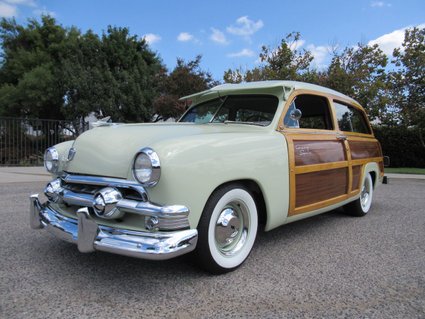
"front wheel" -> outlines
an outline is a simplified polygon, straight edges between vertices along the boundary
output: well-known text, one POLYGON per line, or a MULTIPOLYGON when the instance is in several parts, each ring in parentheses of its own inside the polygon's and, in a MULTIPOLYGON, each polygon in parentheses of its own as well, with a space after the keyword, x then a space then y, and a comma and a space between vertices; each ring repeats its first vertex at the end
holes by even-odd
POLYGON ((240 266, 246 259, 250 253, 256 237, 258 225, 258 217, 256 204, 254 198, 242 185, 235 184, 222 187, 215 191, 210 197, 203 211, 198 227, 198 241, 196 253, 198 257, 198 261, 203 268, 210 272, 218 274, 228 272, 233 270, 240 266))
POLYGON ((358 199, 344 206, 344 210, 350 214, 354 216, 358 216, 360 217, 366 215, 369 211, 371 207, 373 196, 373 182, 371 174, 367 173, 362 185, 360 196, 358 199))

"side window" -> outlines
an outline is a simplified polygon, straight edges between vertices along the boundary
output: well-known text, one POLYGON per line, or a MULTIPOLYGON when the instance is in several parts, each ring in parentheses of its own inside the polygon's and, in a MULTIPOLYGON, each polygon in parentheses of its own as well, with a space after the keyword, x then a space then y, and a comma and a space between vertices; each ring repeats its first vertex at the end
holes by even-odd
POLYGON ((328 102, 326 98, 321 96, 309 95, 306 94, 297 96, 291 104, 285 116, 284 121, 284 126, 288 128, 305 128, 309 129, 332 130, 333 128, 328 102), (300 110, 302 114, 299 120, 294 119, 290 113, 297 109, 300 110))
POLYGON ((334 101, 335 108, 338 124, 341 131, 354 132, 368 134, 370 134, 370 130, 368 126, 365 118, 362 112, 356 108, 334 101))

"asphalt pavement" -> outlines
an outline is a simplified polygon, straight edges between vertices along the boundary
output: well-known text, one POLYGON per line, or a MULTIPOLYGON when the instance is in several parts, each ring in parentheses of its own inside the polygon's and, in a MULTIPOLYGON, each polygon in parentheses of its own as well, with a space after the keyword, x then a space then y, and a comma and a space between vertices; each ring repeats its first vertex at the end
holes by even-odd
POLYGON ((364 218, 349 217, 338 210, 281 227, 269 232, 260 232, 250 257, 237 271, 219 276, 212 276, 198 269, 189 255, 172 260, 158 262, 141 260, 99 252, 88 254, 79 253, 75 245, 61 241, 45 231, 29 229, 28 194, 43 191, 44 181, 0 183, 0 200, 2 207, 0 214, 0 318, 246 318, 425 318, 425 179, 394 179, 376 190, 372 211, 364 218))

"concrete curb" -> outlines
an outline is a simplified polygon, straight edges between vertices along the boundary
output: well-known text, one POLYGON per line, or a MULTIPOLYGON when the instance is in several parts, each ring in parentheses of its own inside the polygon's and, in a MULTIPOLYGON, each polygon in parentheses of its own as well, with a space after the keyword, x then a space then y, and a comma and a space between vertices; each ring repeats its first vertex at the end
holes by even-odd
POLYGON ((399 179, 425 179, 425 175, 413 174, 401 174, 389 173, 385 173, 385 177, 386 176, 390 179, 394 179, 392 178, 399 179))

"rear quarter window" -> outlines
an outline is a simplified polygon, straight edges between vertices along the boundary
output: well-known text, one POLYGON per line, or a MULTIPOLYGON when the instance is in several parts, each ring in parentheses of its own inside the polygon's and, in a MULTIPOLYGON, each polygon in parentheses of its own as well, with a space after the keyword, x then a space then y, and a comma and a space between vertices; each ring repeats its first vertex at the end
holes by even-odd
POLYGON ((352 106, 347 105, 340 102, 334 101, 334 105, 338 124, 340 130, 342 131, 360 133, 367 134, 371 134, 370 130, 365 114, 360 110, 352 106))

